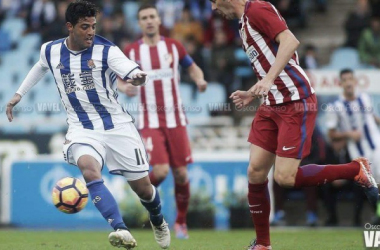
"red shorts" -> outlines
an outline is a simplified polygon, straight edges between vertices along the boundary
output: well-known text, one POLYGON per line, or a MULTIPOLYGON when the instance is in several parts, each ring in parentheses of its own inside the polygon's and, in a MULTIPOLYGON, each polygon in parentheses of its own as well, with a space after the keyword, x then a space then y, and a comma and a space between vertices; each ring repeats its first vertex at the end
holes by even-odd
POLYGON ((261 105, 258 110, 252 124, 248 140, 251 143, 277 155, 283 157, 301 159, 309 155, 311 147, 311 140, 315 124, 317 113, 317 100, 315 94, 305 99, 272 106, 261 105))
POLYGON ((163 164, 169 164, 171 167, 176 168, 181 167, 193 162, 188 134, 185 126, 179 126, 175 128, 159 128, 153 129, 147 128, 140 130, 150 161, 150 165, 163 164))

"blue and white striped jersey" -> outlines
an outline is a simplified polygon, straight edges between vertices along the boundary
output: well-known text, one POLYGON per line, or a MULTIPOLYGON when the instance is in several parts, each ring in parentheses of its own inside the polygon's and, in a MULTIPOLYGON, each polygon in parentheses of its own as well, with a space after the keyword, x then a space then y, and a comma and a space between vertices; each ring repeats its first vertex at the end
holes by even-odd
POLYGON ((75 53, 69 50, 66 43, 66 38, 46 43, 42 45, 40 59, 39 63, 45 68, 49 68, 55 79, 62 102, 67 112, 68 118, 68 123, 70 127, 77 127, 94 130, 108 130, 114 128, 116 125, 132 121, 134 119, 126 112, 125 112, 117 100, 117 76, 123 79, 127 79, 134 70, 140 68, 136 63, 128 59, 120 49, 112 43, 104 38, 99 36, 95 36, 92 47, 82 51, 75 53))
POLYGON ((360 141, 356 142, 352 140, 348 140, 348 149, 351 159, 361 156, 370 157, 380 145, 380 133, 374 118, 373 107, 370 97, 364 93, 360 93, 354 101, 348 101, 341 97, 330 106, 328 110, 328 117, 326 124, 329 129, 336 129, 339 131, 344 132, 354 130, 360 131, 362 135, 360 141))

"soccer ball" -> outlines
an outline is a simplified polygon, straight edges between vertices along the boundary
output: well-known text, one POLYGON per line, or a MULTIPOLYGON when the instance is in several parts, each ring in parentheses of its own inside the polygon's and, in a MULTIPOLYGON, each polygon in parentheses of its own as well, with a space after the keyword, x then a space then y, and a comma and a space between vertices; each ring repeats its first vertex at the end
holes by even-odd
POLYGON ((58 181, 53 189, 52 196, 53 202, 57 209, 65 213, 71 214, 76 213, 82 210, 86 205, 88 201, 88 190, 86 186, 78 179, 71 177, 67 177, 58 181))

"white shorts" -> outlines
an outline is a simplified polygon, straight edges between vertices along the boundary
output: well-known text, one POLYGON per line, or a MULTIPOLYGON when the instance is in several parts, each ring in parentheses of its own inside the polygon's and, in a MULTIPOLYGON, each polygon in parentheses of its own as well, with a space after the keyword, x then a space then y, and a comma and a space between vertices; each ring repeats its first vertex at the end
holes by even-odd
POLYGON ((139 133, 132 122, 129 122, 113 129, 104 131, 92 130, 81 128, 70 128, 66 135, 66 141, 63 147, 63 152, 65 160, 70 164, 77 165, 77 162, 80 156, 87 155, 93 156, 100 164, 102 168, 105 164, 111 174, 124 175, 127 179, 129 181, 140 179, 148 175, 149 168, 149 164, 144 146, 139 133))

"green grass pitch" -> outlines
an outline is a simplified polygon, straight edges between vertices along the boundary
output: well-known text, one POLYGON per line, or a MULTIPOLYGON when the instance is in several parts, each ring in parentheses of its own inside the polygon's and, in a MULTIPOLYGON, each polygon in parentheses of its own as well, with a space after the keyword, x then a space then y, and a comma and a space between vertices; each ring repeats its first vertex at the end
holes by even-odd
MULTIPOLYGON (((0 250, 32 250, 41 249, 48 250, 52 249, 57 250, 77 250, 115 249, 107 242, 108 232, 64 231, 34 231, 8 230, 0 230, 0 250)), ((313 230, 305 229, 292 229, 274 229, 271 234, 272 246, 274 250, 329 250, 338 249, 353 250, 364 249, 363 230, 327 229, 317 229, 313 230)), ((222 232, 209 230, 190 230, 190 240, 178 240, 173 237, 170 250, 244 250, 254 236, 253 230, 235 230, 222 232)), ((148 230, 133 230, 132 233, 137 241, 138 245, 137 250, 151 250, 160 249, 154 240, 152 231, 148 230)))

